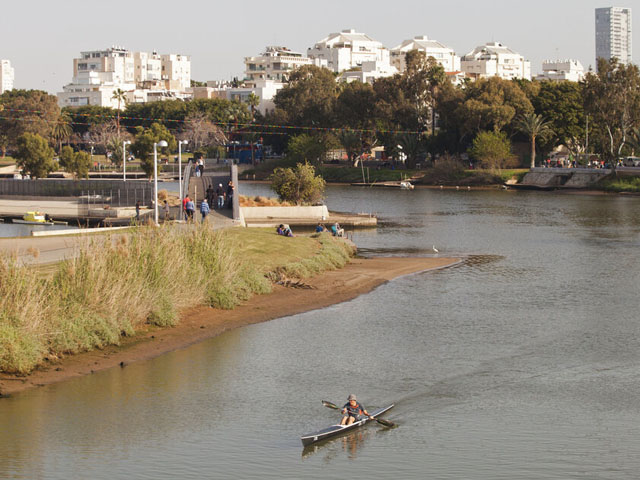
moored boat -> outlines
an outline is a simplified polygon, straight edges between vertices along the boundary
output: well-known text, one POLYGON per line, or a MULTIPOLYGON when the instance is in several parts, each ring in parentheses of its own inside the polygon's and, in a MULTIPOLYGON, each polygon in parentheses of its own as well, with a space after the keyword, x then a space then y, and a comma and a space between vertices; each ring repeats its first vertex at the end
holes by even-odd
MULTIPOLYGON (((301 436, 302 443, 305 447, 317 442, 339 435, 343 433, 360 427, 371 420, 367 417, 364 417, 350 425, 343 425, 337 424, 315 432, 301 436)), ((394 407, 394 403, 388 406, 371 411, 371 416, 375 419, 389 410, 394 407)))
POLYGON ((25 214, 22 219, 15 219, 11 222, 21 224, 44 225, 52 225, 55 223, 49 219, 47 215, 40 212, 34 211, 30 211, 25 214))

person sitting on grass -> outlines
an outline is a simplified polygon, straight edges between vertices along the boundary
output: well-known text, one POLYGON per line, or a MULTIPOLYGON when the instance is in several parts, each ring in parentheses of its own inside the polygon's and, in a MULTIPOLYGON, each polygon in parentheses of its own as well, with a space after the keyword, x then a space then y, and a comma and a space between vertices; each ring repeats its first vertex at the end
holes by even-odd
POLYGON ((294 236, 289 226, 290 225, 280 224, 276 231, 278 235, 286 236, 288 237, 292 237, 294 236))
POLYGON ((342 237, 344 234, 344 229, 340 227, 339 223, 336 222, 336 223, 331 226, 331 232, 333 236, 337 236, 342 237))
POLYGON ((316 233, 321 233, 327 231, 325 226, 322 223, 318 223, 315 230, 316 233))

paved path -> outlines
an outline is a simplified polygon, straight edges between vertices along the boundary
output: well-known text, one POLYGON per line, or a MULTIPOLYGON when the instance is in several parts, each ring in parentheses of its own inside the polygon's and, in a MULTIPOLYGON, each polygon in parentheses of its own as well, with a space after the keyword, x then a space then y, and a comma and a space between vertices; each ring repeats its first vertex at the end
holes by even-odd
MULTIPOLYGON (((196 202, 196 216, 198 220, 202 217, 199 212, 199 207, 203 198, 207 188, 210 186, 215 190, 221 183, 226 192, 226 187, 230 179, 230 175, 217 172, 207 172, 205 169, 205 174, 201 177, 191 176, 189 183, 189 196, 196 202)), ((225 228, 235 225, 232 216, 232 210, 228 208, 217 209, 210 205, 211 211, 207 220, 214 225, 214 228, 225 228)))

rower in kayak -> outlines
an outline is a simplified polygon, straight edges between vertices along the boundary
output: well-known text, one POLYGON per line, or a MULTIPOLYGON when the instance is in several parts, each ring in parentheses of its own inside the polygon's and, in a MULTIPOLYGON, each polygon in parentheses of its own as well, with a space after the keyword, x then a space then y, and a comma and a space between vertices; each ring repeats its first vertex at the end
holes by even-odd
POLYGON ((342 410, 343 415, 344 415, 341 421, 341 425, 350 425, 359 419, 360 416, 365 415, 370 419, 374 419, 366 410, 357 400, 355 394, 350 394, 348 398, 348 402, 344 406, 342 410))

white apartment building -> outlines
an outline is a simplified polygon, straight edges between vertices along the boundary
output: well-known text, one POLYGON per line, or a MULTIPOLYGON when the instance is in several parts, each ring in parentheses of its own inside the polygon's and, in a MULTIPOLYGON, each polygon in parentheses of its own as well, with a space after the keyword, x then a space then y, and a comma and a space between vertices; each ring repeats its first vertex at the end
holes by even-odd
POLYGON ((12 90, 14 86, 15 71, 11 64, 10 60, 0 59, 0 95, 6 91, 12 90))
POLYGON ((602 58, 609 60, 614 57, 618 59, 621 64, 630 64, 632 61, 632 17, 630 8, 610 7, 606 8, 595 8, 595 15, 596 53, 596 58, 602 58))
POLYGON ((288 80, 290 73, 301 66, 314 64, 313 60, 309 58, 303 57, 302 53, 295 52, 285 47, 275 46, 266 46, 265 51, 258 56, 245 57, 244 61, 245 65, 245 82, 252 83, 264 80, 271 80, 277 82, 284 82, 288 80))
POLYGON ((583 80, 585 74, 584 69, 580 61, 571 59, 567 60, 558 60, 552 61, 548 60, 543 62, 542 67, 543 73, 536 76, 536 80, 541 81, 569 81, 578 82, 583 80))
POLYGON ((80 57, 73 60, 73 78, 71 83, 63 87, 63 91, 57 94, 60 107, 71 106, 94 105, 118 108, 118 101, 113 99, 113 92, 119 89, 125 92, 128 102, 133 103, 176 98, 190 98, 187 90, 190 86, 191 76, 190 57, 183 55, 160 55, 155 52, 132 52, 121 47, 112 47, 107 49, 81 52, 80 57))
POLYGON ((357 69, 344 71, 338 78, 339 81, 349 83, 355 81, 359 81, 363 83, 373 83, 376 79, 395 75, 398 71, 396 67, 387 62, 373 61, 366 61, 357 69))
POLYGON ((495 76, 509 80, 517 78, 531 80, 531 71, 530 62, 525 60, 524 57, 498 42, 491 42, 476 48, 461 59, 461 68, 465 75, 474 80, 480 78, 486 78, 495 76))
POLYGON ((234 87, 230 82, 208 81, 206 87, 192 87, 193 99, 207 99, 216 98, 238 101, 249 104, 249 98, 252 93, 259 98, 260 102, 256 109, 264 115, 269 111, 274 110, 275 106, 273 100, 278 90, 284 87, 285 83, 269 79, 257 79, 246 83, 242 86, 234 87))
POLYGON ((342 72, 353 68, 362 67, 364 62, 378 62, 378 65, 390 65, 390 55, 389 50, 380 43, 363 33, 359 33, 352 29, 348 29, 338 33, 333 33, 316 43, 313 48, 309 48, 307 52, 307 56, 312 59, 317 60, 327 67, 335 72, 342 72))
POLYGON ((457 72, 461 71, 460 57, 456 55, 454 50, 435 40, 430 39, 426 36, 417 36, 412 39, 406 40, 391 50, 391 63, 402 73, 405 69, 405 54, 412 50, 417 50, 425 53, 427 57, 432 57, 442 66, 447 73, 457 72))

